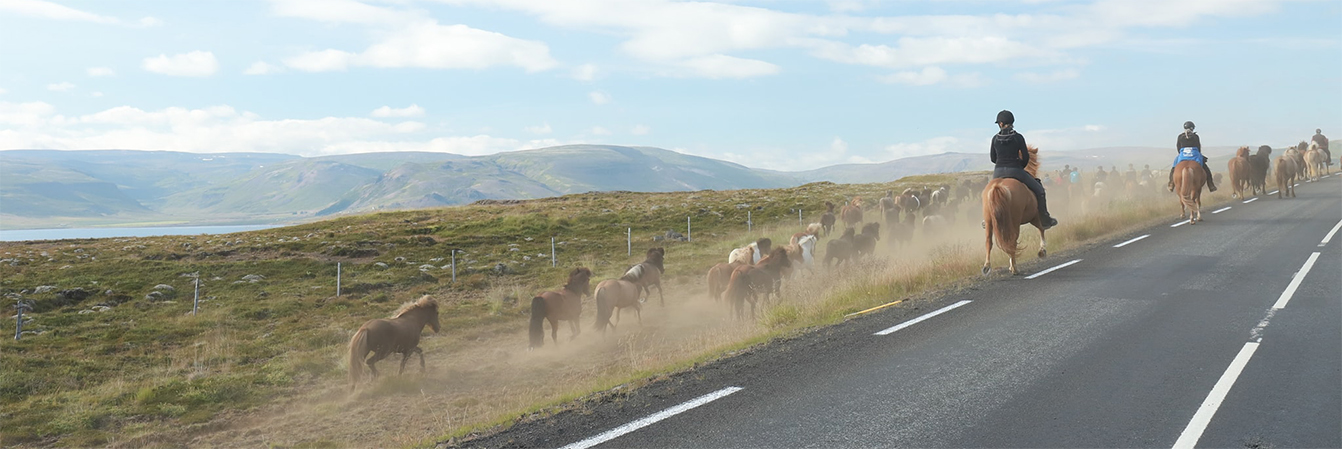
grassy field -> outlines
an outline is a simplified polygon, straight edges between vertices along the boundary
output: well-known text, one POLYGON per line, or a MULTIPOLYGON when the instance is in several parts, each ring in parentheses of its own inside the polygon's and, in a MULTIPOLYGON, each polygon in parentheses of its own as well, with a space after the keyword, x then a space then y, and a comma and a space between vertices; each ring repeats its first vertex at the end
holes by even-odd
MULTIPOLYGON (((874 200, 888 190, 949 184, 985 173, 918 176, 884 184, 844 185, 817 183, 787 189, 653 193, 589 193, 537 200, 354 216, 310 224, 220 236, 182 236, 0 243, 0 292, 10 313, 0 332, 14 333, 13 303, 20 298, 33 304, 23 340, 0 343, 0 444, 7 446, 165 446, 198 445, 321 447, 422 445, 458 438, 571 404, 573 399, 621 385, 631 386, 773 338, 840 321, 845 314, 890 301, 961 285, 976 277, 983 258, 978 203, 959 208, 949 229, 917 229, 915 244, 895 247, 883 243, 877 257, 851 270, 816 270, 785 282, 783 299, 766 306, 752 323, 731 320, 726 306, 707 299, 702 275, 731 249, 763 235, 779 241, 799 230, 798 209, 807 223, 817 221, 826 200, 838 203, 855 195, 874 200), (525 326, 531 296, 560 286, 572 266, 592 267, 597 280, 616 277, 653 245, 667 247, 666 307, 649 301, 639 322, 627 313, 616 331, 603 336, 592 330, 592 300, 586 300, 581 336, 569 342, 567 325, 560 328, 561 344, 527 352, 525 326), (426 293, 440 300, 443 331, 422 341, 430 370, 394 376, 397 356, 381 363, 385 375, 350 394, 345 376, 345 346, 356 327, 426 293), (670 229, 684 234, 690 217, 693 241, 653 241, 670 229), (201 280, 200 314, 191 316, 194 279, 201 280), (626 255, 626 229, 632 229, 634 256, 626 255), (557 268, 550 265, 550 238, 555 238, 557 268), (457 282, 451 282, 451 256, 456 249, 457 282), (336 297, 337 262, 340 266, 342 295, 336 297), (746 232, 747 210, 756 224, 746 232)), ((1049 234, 1050 252, 1064 251, 1178 214, 1176 200, 1166 192, 1101 204, 1050 190, 1051 205, 1064 224, 1049 234)), ((1022 247, 1037 248, 1037 232, 1025 227, 1022 247)), ((999 252, 994 265, 1006 264, 999 252)))

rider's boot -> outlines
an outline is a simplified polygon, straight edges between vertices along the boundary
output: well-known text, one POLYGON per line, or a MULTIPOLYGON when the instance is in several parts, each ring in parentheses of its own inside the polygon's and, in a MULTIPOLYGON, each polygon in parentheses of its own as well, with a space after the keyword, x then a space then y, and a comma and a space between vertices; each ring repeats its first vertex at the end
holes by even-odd
POLYGON ((1169 173, 1169 178, 1167 186, 1167 189, 1172 192, 1173 192, 1174 188, 1173 178, 1174 168, 1172 167, 1169 173))
POLYGON ((1213 175, 1209 167, 1204 162, 1202 165, 1206 174, 1206 181, 1209 192, 1215 192, 1217 189, 1213 182, 1213 175))
POLYGON ((1057 225, 1058 221, 1049 215, 1047 208, 1045 193, 1041 192, 1037 197, 1037 203, 1038 213, 1041 219, 1042 225, 1045 230, 1053 227, 1057 225))

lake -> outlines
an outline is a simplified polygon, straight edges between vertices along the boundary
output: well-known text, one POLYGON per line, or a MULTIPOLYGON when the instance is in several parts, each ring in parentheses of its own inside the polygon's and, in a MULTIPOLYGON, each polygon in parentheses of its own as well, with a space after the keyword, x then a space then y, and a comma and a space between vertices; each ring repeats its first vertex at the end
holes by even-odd
POLYGON ((225 226, 175 226, 153 227, 123 227, 38 229, 28 230, 0 230, 0 241, 21 241, 71 239, 124 237, 140 237, 178 235, 224 234, 274 228, 280 225, 229 225, 225 226))

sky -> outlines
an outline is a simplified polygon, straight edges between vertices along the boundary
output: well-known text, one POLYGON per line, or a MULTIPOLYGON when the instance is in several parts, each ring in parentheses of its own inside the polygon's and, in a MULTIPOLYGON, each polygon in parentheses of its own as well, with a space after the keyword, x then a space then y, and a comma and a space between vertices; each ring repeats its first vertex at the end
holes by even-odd
POLYGON ((1285 145, 1309 138, 1316 127, 1342 138, 1342 1, 1330 0, 928 0, 733 1, 605 0, 460 0, 84 1, 0 0, 0 149, 127 149, 199 152, 270 152, 312 156, 391 151, 431 151, 477 155, 578 143, 651 146, 768 169, 803 170, 843 163, 863 163, 950 152, 987 152, 998 110, 1011 109, 1026 140, 1045 151, 1124 146, 1171 147, 1185 120, 1194 121, 1205 146, 1285 145))

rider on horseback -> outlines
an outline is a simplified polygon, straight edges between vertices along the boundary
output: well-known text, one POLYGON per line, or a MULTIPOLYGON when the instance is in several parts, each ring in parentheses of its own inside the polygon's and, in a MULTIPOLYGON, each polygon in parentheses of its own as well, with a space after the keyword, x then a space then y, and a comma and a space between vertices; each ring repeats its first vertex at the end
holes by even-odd
POLYGON ((1003 110, 997 114, 996 122, 999 126, 999 132, 993 138, 990 149, 990 157, 995 166, 993 178, 1010 178, 1015 179, 1023 184, 1033 192, 1037 198, 1038 213, 1045 229, 1058 225, 1057 220, 1051 217, 1047 210, 1044 188, 1039 181, 1024 170, 1029 160, 1030 155, 1024 137, 1014 130, 1014 116, 1009 110, 1003 110))
POLYGON ((1217 189, 1213 183, 1213 176, 1210 169, 1206 164, 1207 158, 1201 154, 1201 149, 1200 138, 1194 131, 1194 123, 1190 121, 1186 121, 1183 126, 1185 131, 1179 135, 1177 139, 1177 147, 1179 154, 1171 168, 1169 177, 1168 190, 1173 191, 1174 187, 1173 179, 1174 167, 1182 160, 1196 160, 1201 164, 1206 174, 1206 182, 1209 192, 1215 192, 1217 189))

